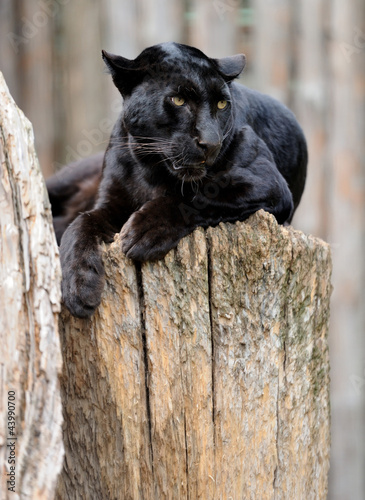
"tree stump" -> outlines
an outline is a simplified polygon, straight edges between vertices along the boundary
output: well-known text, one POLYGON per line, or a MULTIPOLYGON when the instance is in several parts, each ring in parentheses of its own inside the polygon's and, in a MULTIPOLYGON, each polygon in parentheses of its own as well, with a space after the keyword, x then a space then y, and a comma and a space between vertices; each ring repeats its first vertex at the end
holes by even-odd
POLYGON ((51 212, 44 182, 34 148, 33 130, 29 122, 15 104, 0 72, 0 361, 0 454, 1 466, 0 499, 40 499, 45 500, 54 498, 57 477, 61 469, 63 457, 61 397, 58 377, 62 361, 58 333, 58 313, 60 309, 60 281, 61 277, 57 246, 53 230, 51 212))
POLYGON ((91 320, 74 319, 64 309, 59 319, 63 357, 62 392, 65 424, 64 435, 66 457, 63 471, 59 479, 57 499, 85 499, 244 499, 326 499, 330 434, 328 331, 331 263, 329 245, 288 227, 279 226, 271 215, 260 211, 245 223, 225 224, 206 230, 198 229, 185 239, 160 262, 136 265, 122 254, 118 235, 113 244, 102 249, 107 278, 101 305, 91 320))

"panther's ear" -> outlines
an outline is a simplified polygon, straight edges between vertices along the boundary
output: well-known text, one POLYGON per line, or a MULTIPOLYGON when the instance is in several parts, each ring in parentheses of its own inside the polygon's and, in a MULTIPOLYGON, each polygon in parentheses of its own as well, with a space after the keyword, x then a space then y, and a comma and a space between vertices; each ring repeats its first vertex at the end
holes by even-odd
POLYGON ((246 63, 246 58, 244 54, 238 54, 233 56, 217 59, 215 60, 218 66, 218 70, 225 80, 228 82, 236 78, 240 75, 244 68, 246 63))
POLYGON ((139 68, 138 68, 134 60, 130 60, 126 58, 109 53, 102 49, 102 57, 112 77, 114 83, 122 95, 124 97, 130 94, 135 87, 142 81, 146 73, 139 68))

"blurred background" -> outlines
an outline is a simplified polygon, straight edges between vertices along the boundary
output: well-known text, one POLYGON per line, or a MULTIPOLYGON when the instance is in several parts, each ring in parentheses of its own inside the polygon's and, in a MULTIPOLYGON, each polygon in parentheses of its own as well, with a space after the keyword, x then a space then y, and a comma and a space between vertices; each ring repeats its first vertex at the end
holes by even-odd
POLYGON ((46 177, 66 163, 89 155, 106 147, 111 128, 121 107, 121 98, 103 68, 101 48, 134 59, 144 47, 164 41, 176 41, 196 46, 213 58, 245 52, 248 62, 240 82, 278 98, 295 112, 308 140, 310 160, 306 190, 293 224, 297 228, 324 239, 331 244, 333 259, 333 286, 330 335, 332 428, 332 441, 329 500, 365 500, 365 182, 365 0, 200 0, 29 0, 0 0, 0 66, 14 99, 33 124, 40 163, 46 177))

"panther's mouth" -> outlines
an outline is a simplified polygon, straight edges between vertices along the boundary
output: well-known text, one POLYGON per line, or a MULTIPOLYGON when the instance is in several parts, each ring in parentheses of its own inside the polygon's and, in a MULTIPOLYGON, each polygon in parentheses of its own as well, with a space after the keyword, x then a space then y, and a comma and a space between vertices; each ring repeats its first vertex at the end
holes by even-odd
POLYGON ((197 164, 193 164, 179 165, 173 163, 172 166, 174 172, 180 179, 188 182, 198 180, 204 177, 206 173, 205 161, 204 161, 197 164))

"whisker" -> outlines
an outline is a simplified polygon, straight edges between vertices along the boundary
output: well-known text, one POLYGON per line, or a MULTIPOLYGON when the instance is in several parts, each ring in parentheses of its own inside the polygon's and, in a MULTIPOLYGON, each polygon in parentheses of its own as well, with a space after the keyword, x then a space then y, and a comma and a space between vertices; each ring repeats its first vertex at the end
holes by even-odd
POLYGON ((128 137, 130 136, 124 136, 120 137, 113 137, 109 140, 113 144, 123 143, 121 144, 138 144, 136 145, 145 144, 151 145, 158 144, 156 143, 166 145, 171 143, 171 140, 169 139, 157 137, 134 136, 128 137))
MULTIPOLYGON (((158 162, 153 164, 153 168, 154 167, 159 164, 165 161, 170 161, 172 162, 177 159, 183 154, 181 152, 180 154, 173 156, 168 157, 164 157, 163 159, 158 162)), ((177 163, 182 160, 177 160, 176 163, 177 163)))

